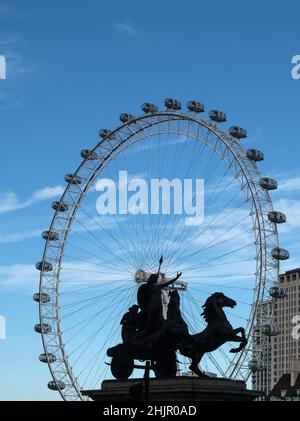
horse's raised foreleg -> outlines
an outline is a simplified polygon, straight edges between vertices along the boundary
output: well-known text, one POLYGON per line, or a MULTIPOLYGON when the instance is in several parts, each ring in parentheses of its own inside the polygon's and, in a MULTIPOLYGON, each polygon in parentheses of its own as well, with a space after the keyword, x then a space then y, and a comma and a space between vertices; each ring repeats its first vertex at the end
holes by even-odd
POLYGON ((236 329, 235 328, 232 332, 232 335, 229 340, 230 341, 236 342, 240 342, 240 344, 238 348, 233 348, 228 352, 235 353, 240 352, 247 344, 247 339, 246 337, 244 328, 240 327, 236 329), (238 333, 241 333, 241 336, 238 336, 238 333))

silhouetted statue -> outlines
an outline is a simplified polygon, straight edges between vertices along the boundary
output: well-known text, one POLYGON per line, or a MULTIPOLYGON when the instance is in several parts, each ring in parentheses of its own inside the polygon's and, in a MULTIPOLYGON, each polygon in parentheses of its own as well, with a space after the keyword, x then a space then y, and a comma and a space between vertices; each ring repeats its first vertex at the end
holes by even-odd
POLYGON ((164 283, 158 284, 157 282, 159 278, 159 273, 156 274, 151 274, 147 282, 139 287, 137 295, 137 301, 139 306, 141 310, 141 323, 144 324, 143 328, 145 336, 153 332, 160 330, 163 326, 164 321, 163 314, 162 298, 161 294, 161 290, 173 284, 182 275, 179 272, 175 278, 164 283))
POLYGON ((207 377, 199 368, 199 364, 204 354, 210 352, 214 351, 224 344, 229 341, 240 343, 239 347, 231 349, 230 352, 235 353, 239 352, 247 345, 247 341, 244 328, 240 327, 234 330, 229 322, 223 309, 225 307, 235 307, 237 302, 227 297, 223 293, 217 292, 210 296, 202 307, 204 310, 202 315, 207 323, 207 327, 202 332, 186 337, 184 341, 179 347, 179 352, 183 355, 190 358, 192 362, 189 368, 200 377, 207 377), (237 335, 241 332, 241 336, 237 335))
POLYGON ((150 276, 147 282, 141 285, 138 290, 137 297, 138 305, 133 305, 123 317, 121 321, 123 343, 108 349, 106 354, 112 358, 111 370, 114 377, 118 379, 127 379, 131 374, 135 366, 134 360, 151 361, 151 367, 157 378, 171 377, 176 376, 177 369, 176 350, 192 360, 190 369, 200 377, 208 377, 199 369, 199 364, 204 354, 215 350, 228 341, 239 342, 239 347, 233 349, 229 352, 239 352, 246 346, 247 341, 243 327, 234 329, 228 321, 223 308, 236 306, 236 302, 219 292, 213 294, 204 302, 202 315, 208 326, 201 332, 193 335, 189 334, 187 325, 180 311, 180 297, 178 292, 174 287, 168 288, 169 300, 167 314, 167 319, 163 318, 163 307, 161 293, 163 288, 169 287, 181 276, 181 272, 172 280, 162 283, 158 283, 163 258, 161 256, 158 272, 150 276))
POLYGON ((139 307, 138 305, 132 305, 134 306, 130 307, 128 312, 124 314, 120 323, 122 326, 122 334, 121 334, 123 342, 127 341, 134 338, 137 332, 139 325, 138 315, 139 307))

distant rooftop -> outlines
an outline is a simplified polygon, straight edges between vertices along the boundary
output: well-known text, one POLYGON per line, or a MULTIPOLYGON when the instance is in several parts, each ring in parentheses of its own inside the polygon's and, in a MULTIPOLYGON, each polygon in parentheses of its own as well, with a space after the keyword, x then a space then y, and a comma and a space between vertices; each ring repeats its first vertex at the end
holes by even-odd
POLYGON ((300 268, 296 268, 285 272, 285 276, 286 275, 297 273, 300 273, 300 268))

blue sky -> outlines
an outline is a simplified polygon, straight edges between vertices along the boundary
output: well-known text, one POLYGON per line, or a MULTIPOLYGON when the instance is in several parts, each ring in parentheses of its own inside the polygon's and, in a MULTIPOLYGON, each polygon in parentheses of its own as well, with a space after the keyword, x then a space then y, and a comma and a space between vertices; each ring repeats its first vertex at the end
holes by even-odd
POLYGON ((299 150, 300 128, 299 124, 300 80, 292 80, 291 58, 300 53, 299 2, 295 0, 266 2, 255 0, 245 3, 237 0, 191 1, 185 4, 178 0, 142 3, 137 1, 122 1, 70 0, 0 0, 0 53, 7 58, 7 80, 0 80, 1 187, 0 192, 0 281, 2 285, 0 312, 7 319, 7 339, 0 342, 0 399, 54 399, 54 394, 45 388, 50 376, 37 360, 41 348, 40 339, 32 330, 37 318, 37 308, 30 297, 38 286, 38 276, 31 268, 40 257, 43 243, 38 233, 48 226, 52 213, 49 203, 62 192, 64 174, 73 170, 80 161, 79 150, 96 145, 99 127, 117 127, 119 114, 124 111, 137 114, 142 102, 149 101, 161 106, 165 97, 175 97, 185 102, 192 98, 202 101, 208 109, 215 108, 225 111, 230 122, 248 129, 250 145, 264 151, 266 159, 261 166, 263 174, 278 178, 280 189, 273 194, 274 201, 288 214, 289 224, 282 229, 281 244, 291 251, 291 259, 282 269, 300 266, 299 245, 300 174, 299 167, 299 150))

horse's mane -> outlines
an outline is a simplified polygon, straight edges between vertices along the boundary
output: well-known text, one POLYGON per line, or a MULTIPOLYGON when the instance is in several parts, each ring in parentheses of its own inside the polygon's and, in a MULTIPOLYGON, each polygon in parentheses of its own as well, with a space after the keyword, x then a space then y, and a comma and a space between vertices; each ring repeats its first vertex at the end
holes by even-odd
POLYGON ((207 323, 209 321, 212 315, 212 306, 214 303, 215 298, 224 294, 217 292, 213 294, 206 300, 206 301, 204 305, 202 306, 203 310, 203 313, 201 313, 201 317, 202 315, 204 319, 207 323))

